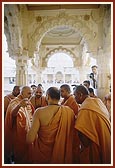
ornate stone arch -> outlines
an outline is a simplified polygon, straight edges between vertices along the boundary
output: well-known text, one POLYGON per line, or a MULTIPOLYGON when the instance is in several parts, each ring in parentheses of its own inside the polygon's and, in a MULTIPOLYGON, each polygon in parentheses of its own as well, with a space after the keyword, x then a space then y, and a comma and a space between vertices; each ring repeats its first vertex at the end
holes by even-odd
POLYGON ((39 49, 39 47, 43 38, 47 33, 48 32, 53 29, 60 26, 65 26, 70 27, 77 30, 80 34, 83 39, 87 42, 89 47, 90 47, 90 44, 93 39, 93 31, 90 29, 91 28, 85 25, 85 26, 84 28, 84 24, 81 18, 78 18, 78 16, 68 16, 67 14, 63 13, 56 16, 52 17, 43 18, 42 23, 37 26, 33 34, 31 35, 30 40, 30 47, 28 48, 33 49, 33 53, 36 47, 37 48, 39 49))
POLYGON ((74 60, 76 57, 74 53, 72 53, 72 51, 66 48, 61 47, 57 47, 59 48, 56 48, 52 50, 51 50, 46 54, 44 62, 45 62, 45 66, 47 66, 47 63, 49 59, 53 54, 61 52, 66 54, 70 56, 72 58, 73 64, 74 66, 74 60))

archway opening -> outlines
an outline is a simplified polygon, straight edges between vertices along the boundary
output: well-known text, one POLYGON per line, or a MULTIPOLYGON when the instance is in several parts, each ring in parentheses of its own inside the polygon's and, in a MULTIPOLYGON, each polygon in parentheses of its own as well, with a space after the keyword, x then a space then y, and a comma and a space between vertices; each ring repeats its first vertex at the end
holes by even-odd
POLYGON ((54 85, 58 87, 62 84, 64 83, 68 83, 70 85, 74 83, 79 83, 79 73, 77 69, 77 68, 74 67, 74 64, 72 59, 71 56, 66 53, 61 52, 57 52, 50 56, 49 60, 48 58, 47 66, 43 72, 42 73, 42 83, 44 84, 45 88, 46 88, 52 85, 53 87, 54 85))
POLYGON ((49 59, 47 65, 47 67, 55 67, 56 69, 60 69, 61 66, 61 68, 68 67, 73 67, 73 61, 71 57, 67 54, 62 52, 57 52, 59 53, 54 53, 49 59))

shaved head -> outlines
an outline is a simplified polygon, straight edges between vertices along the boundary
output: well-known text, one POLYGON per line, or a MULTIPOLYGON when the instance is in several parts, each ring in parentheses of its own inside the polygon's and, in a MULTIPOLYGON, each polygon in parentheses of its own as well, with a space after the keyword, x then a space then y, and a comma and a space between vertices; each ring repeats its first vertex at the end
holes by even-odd
POLYGON ((31 88, 28 86, 23 86, 21 90, 21 94, 23 97, 24 98, 30 98, 32 93, 31 88))

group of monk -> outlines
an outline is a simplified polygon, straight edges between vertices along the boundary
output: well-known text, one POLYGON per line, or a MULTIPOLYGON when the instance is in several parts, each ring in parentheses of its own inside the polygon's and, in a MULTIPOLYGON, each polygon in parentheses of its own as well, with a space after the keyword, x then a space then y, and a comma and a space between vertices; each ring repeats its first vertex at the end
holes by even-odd
POLYGON ((20 88, 19 86, 15 86, 11 94, 4 97, 4 161, 5 164, 72 164, 111 164, 111 125, 109 113, 106 107, 100 98, 96 97, 91 97, 88 89, 84 84, 76 86, 72 93, 69 84, 64 84, 59 87, 61 88, 53 87, 48 88, 46 92, 44 92, 44 89, 40 83, 32 92, 32 88, 28 86, 24 86, 20 88), (5 100, 10 96, 14 98, 9 99, 9 102, 5 100))

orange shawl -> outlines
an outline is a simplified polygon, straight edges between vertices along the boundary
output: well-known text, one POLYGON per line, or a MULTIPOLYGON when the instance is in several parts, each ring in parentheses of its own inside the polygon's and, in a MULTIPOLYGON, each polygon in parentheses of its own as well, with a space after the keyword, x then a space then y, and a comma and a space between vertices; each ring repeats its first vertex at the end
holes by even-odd
POLYGON ((4 118, 6 114, 6 111, 11 100, 17 97, 13 96, 13 94, 9 94, 5 96, 4 99, 4 118))
POLYGON ((69 108, 64 106, 60 106, 58 111, 51 120, 49 124, 46 126, 42 126, 39 131, 38 134, 38 136, 35 155, 36 157, 34 161, 34 163, 38 164, 42 163, 40 164, 61 164, 68 163, 66 164, 72 163, 72 145, 73 139, 74 121, 74 115, 73 111, 69 108))
MULTIPOLYGON (((15 99, 11 101, 8 107, 5 120, 5 131, 4 142, 5 154, 6 156, 10 156, 12 152, 14 153, 15 161, 15 163, 29 163, 33 162, 30 160, 32 159, 30 155, 32 148, 32 146, 26 144, 26 136, 27 130, 29 126, 30 121, 27 120, 27 115, 25 111, 22 107, 20 108, 15 119, 12 118, 12 112, 13 108, 14 108, 20 103, 21 99, 17 98, 15 98, 15 99)), ((27 108, 27 110, 29 113, 30 114, 28 118, 30 120, 32 119, 32 115, 34 111, 33 106, 32 108, 31 103, 27 108)))
POLYGON ((78 104, 77 104, 75 99, 73 95, 70 95, 68 99, 65 101, 64 99, 61 104, 65 106, 68 106, 73 110, 75 115, 79 114, 78 113, 78 104))
MULTIPOLYGON (((86 155, 85 150, 89 151, 89 162, 88 160, 85 162, 90 163, 97 163, 110 164, 111 162, 111 129, 108 112, 105 106, 99 98, 86 98, 84 102, 83 102, 79 111, 77 120, 76 121, 75 128, 81 132, 89 138, 92 142, 90 145, 89 149, 85 149, 82 153, 81 164, 82 162, 82 160, 85 156, 86 155)), ((87 154, 88 156, 88 153, 87 154)))

